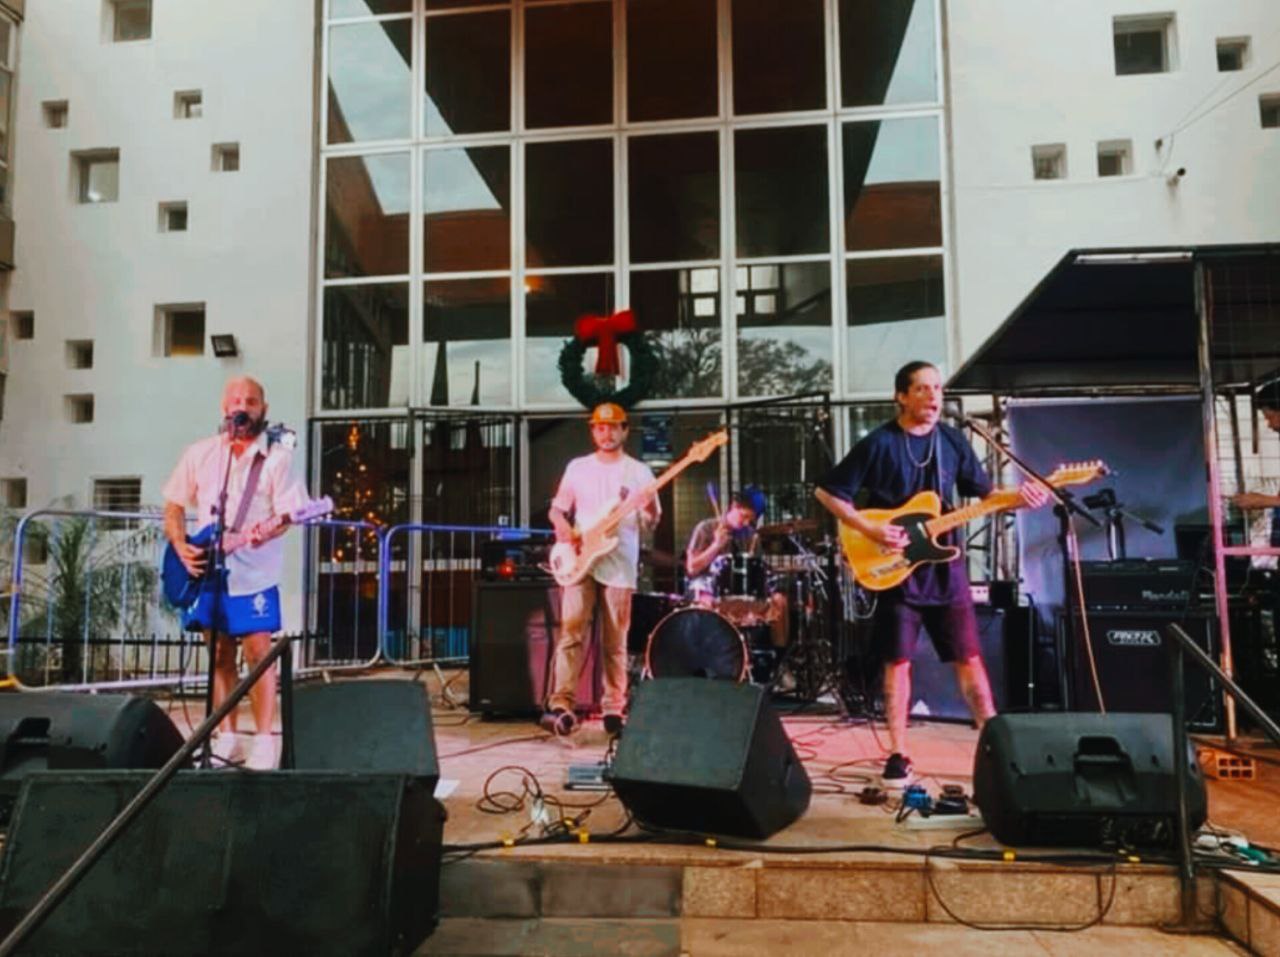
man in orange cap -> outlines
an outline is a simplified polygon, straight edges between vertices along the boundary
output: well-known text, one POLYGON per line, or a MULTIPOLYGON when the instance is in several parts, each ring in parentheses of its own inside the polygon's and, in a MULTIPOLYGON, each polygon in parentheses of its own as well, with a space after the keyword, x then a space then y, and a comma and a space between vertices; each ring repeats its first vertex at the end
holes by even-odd
MULTIPOLYGON (((619 524, 617 548, 598 558, 582 581, 563 588, 561 613, 562 625, 554 656, 552 687, 544 723, 558 734, 567 735, 576 727, 575 696, 582 665, 584 644, 598 603, 603 615, 604 692, 602 702, 605 730, 611 734, 621 732, 627 692, 627 633, 630 625, 631 597, 636 587, 641 527, 652 528, 661 517, 657 497, 650 495, 619 524)), ((594 407, 589 423, 594 452, 569 461, 548 513, 558 542, 575 542, 578 536, 570 519, 572 513, 578 528, 589 528, 622 500, 639 493, 655 479, 650 468, 623 451, 628 431, 627 413, 619 405, 607 402, 594 407)))

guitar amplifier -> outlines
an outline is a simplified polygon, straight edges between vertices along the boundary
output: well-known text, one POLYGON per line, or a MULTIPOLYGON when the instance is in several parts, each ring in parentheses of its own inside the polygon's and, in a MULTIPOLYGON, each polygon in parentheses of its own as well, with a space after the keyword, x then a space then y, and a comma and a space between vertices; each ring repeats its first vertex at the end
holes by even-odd
POLYGON ((534 537, 523 536, 515 538, 498 538, 481 542, 479 548, 481 576, 485 581, 549 581, 551 577, 546 569, 552 542, 549 537, 534 537))
POLYGON ((1189 606, 1197 565, 1192 561, 1173 559, 1125 559, 1112 561, 1085 561, 1080 563, 1086 607, 1097 610, 1181 609, 1189 606))

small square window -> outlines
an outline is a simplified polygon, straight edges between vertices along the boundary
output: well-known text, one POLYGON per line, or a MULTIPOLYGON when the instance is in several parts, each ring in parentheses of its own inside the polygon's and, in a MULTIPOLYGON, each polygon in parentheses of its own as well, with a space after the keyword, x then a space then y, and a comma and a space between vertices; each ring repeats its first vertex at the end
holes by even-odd
POLYGON ((0 505, 13 509, 23 509, 27 507, 27 479, 14 477, 0 479, 0 505))
POLYGON ((159 203, 159 231, 164 232, 171 232, 186 231, 188 227, 188 210, 186 201, 175 201, 159 203))
POLYGON ((110 24, 110 37, 113 42, 126 42, 150 39, 152 30, 152 0, 108 0, 106 13, 110 24))
POLYGON ((1129 175, 1132 171, 1132 153, 1131 140, 1114 140, 1099 142, 1097 153, 1097 168, 1099 177, 1107 177, 1129 175))
POLYGON ((155 354, 162 357, 197 356, 204 354, 205 327, 205 307, 203 303, 161 305, 156 307, 155 324, 153 340, 155 354))
POLYGON ((45 101, 42 105, 44 121, 47 128, 56 129, 64 128, 68 125, 69 105, 67 100, 58 100, 56 101, 45 101))
POLYGON ((66 340, 66 360, 68 368, 78 370, 91 369, 93 365, 94 351, 94 340, 66 340))
POLYGON ((1067 174, 1066 159, 1066 144, 1042 144, 1032 146, 1033 176, 1035 180, 1050 180, 1065 179, 1067 174))
POLYGON ((200 118, 202 114, 202 92, 198 90, 175 91, 174 100, 174 114, 175 118, 183 119, 200 118))
POLYGON ((1280 93, 1272 93, 1259 96, 1260 120, 1262 128, 1280 128, 1280 93))
MULTIPOLYGON (((94 479, 92 486, 92 501, 94 511, 119 512, 140 512, 142 505, 141 487, 142 483, 141 478, 135 477, 94 479)), ((138 524, 138 519, 104 519, 100 527, 106 530, 112 530, 136 528, 138 524)))
POLYGON ((1229 72, 1243 70, 1248 63, 1250 42, 1248 37, 1233 37, 1229 38, 1218 38, 1216 46, 1218 68, 1219 72, 1229 72))
POLYGON ((85 204, 94 204, 118 201, 119 191, 119 152, 116 148, 76 152, 72 153, 76 182, 76 194, 78 202, 85 204))
POLYGON ((240 149, 238 143, 214 144, 212 151, 212 169, 216 172, 231 172, 238 171, 240 167, 240 149))
POLYGON ((1113 40, 1116 75, 1127 75, 1168 72, 1175 68, 1176 35, 1174 14, 1170 13, 1130 17, 1114 17, 1113 22, 1113 40))
POLYGON ((90 394, 70 394, 64 396, 64 407, 68 422, 76 424, 88 424, 94 422, 94 396, 90 394))
POLYGON ((14 311, 10 313, 15 340, 30 340, 34 338, 34 313, 30 311, 14 311))

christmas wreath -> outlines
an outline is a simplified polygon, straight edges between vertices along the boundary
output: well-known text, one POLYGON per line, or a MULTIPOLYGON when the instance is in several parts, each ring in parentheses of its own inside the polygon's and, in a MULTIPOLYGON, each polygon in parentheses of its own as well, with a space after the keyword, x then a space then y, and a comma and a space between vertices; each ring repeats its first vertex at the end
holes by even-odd
POLYGON ((623 310, 609 317, 583 316, 575 323, 575 337, 566 342, 560 353, 558 363, 562 383, 570 394, 586 408, 591 409, 603 402, 613 402, 625 408, 630 408, 648 396, 654 383, 658 361, 646 336, 636 328, 631 310, 623 310), (622 373, 617 351, 619 345, 627 347, 631 360, 629 384, 619 390, 613 386, 622 373), (598 347, 597 365, 593 375, 587 376, 583 368, 583 359, 588 348, 592 343, 598 347))

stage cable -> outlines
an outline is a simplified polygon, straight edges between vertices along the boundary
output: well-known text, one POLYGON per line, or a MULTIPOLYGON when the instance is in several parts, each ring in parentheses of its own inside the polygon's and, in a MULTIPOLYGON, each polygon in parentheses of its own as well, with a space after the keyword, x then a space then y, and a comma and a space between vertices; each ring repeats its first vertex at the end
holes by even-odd
POLYGON ((1083 641, 1100 714, 1105 716, 1107 712, 1093 649, 1092 639, 1084 593, 1079 544, 1073 518, 1069 513, 1067 517, 1068 529, 1068 543, 1071 554, 1072 576, 1075 587, 1075 598, 1079 612, 1083 641))

